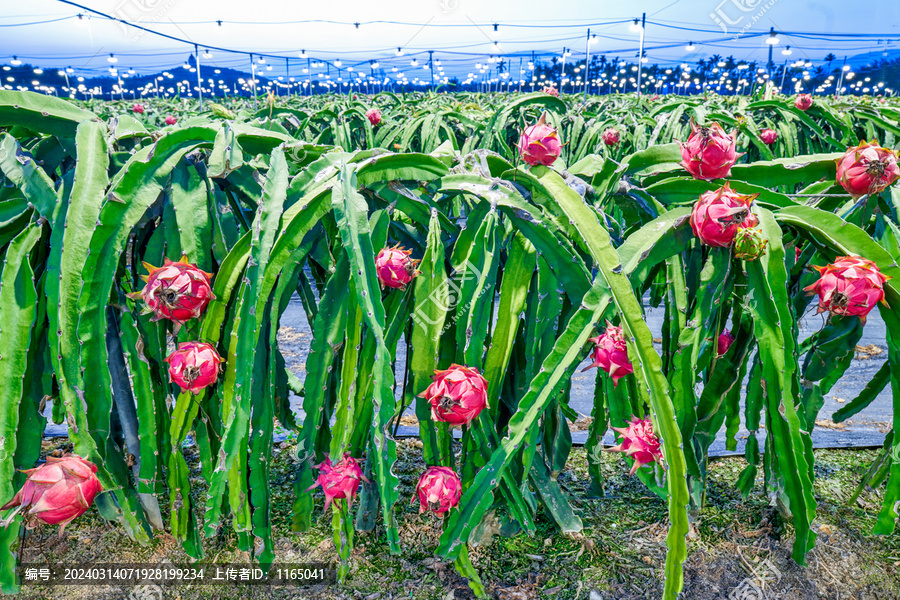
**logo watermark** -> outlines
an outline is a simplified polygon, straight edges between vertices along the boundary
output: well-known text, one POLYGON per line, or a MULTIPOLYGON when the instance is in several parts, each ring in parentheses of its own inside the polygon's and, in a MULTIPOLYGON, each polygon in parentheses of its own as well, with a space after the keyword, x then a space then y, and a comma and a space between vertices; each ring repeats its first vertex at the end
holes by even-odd
POLYGON ((137 41, 145 35, 145 31, 129 25, 149 26, 157 23, 166 18, 171 9, 177 4, 179 0, 122 0, 111 13, 119 21, 119 25, 125 35, 129 36, 132 41, 137 41))
POLYGON ((754 25, 776 4, 778 0, 767 0, 764 4, 763 0, 721 0, 715 10, 709 14, 710 18, 720 27, 726 36, 735 31, 735 40, 739 38, 754 25))
POLYGON ((753 576, 747 578, 740 582, 736 588, 727 596, 727 600, 777 600, 776 596, 766 594, 765 589, 768 585, 777 583, 781 579, 782 575, 780 571, 772 562, 767 559, 758 568, 753 570, 753 576))
POLYGON ((127 600, 163 600, 163 590, 159 585, 152 583, 142 584, 138 585, 132 588, 128 595, 126 596, 127 600))
POLYGON ((477 266, 467 260, 461 267, 456 269, 441 285, 432 290, 428 297, 419 302, 414 308, 412 316, 415 323, 420 326, 435 325, 445 319, 443 315, 447 315, 442 331, 444 334, 455 322, 456 316, 469 310, 479 298, 493 288, 492 286, 484 286, 476 297, 467 300, 466 304, 461 304, 464 292, 463 285, 466 281, 477 281, 482 279, 483 273, 477 266), (431 316, 434 312, 441 316, 436 319, 431 316))

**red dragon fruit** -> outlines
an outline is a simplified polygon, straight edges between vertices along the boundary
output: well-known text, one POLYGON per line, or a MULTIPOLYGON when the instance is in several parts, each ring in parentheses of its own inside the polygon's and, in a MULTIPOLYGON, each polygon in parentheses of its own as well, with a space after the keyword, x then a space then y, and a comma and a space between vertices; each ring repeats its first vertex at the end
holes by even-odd
POLYGON ((455 364, 451 364, 450 368, 442 371, 436 370, 432 382, 420 396, 425 398, 431 404, 433 421, 446 422, 452 426, 468 424, 479 415, 482 410, 487 406, 487 382, 477 369, 455 364))
POLYGON ((545 86, 542 90, 543 93, 556 97, 559 97, 559 92, 555 87, 551 86, 545 86))
POLYGON ((725 329, 720 335, 717 340, 717 354, 720 356, 726 354, 731 345, 735 340, 735 338, 729 329, 725 329))
POLYGON ((841 159, 837 159, 837 172, 836 181, 849 193, 856 198, 868 194, 877 194, 895 182, 900 174, 897 162, 897 154, 892 150, 878 146, 877 142, 869 143, 863 142, 858 146, 849 148, 841 159))
POLYGON ((376 108, 371 108, 366 111, 365 115, 369 121, 372 126, 377 126, 381 122, 382 118, 381 112, 376 108))
POLYGON ((605 145, 610 146, 614 146, 618 144, 620 140, 620 134, 616 129, 612 128, 608 128, 602 132, 602 140, 605 145))
POLYGON ((174 382, 184 391, 189 391, 194 394, 215 382, 221 369, 221 364, 225 362, 211 344, 200 342, 186 342, 180 344, 177 350, 171 353, 164 361, 169 365, 168 370, 170 381, 174 382))
POLYGON ((165 124, 168 126, 176 125, 177 121, 176 117, 169 115, 165 117, 165 124))
POLYGON ((619 445, 609 448, 609 451, 622 452, 635 461, 629 473, 633 475, 642 465, 662 462, 662 455, 659 438, 654 433, 651 420, 647 418, 642 420, 633 415, 631 421, 623 428, 611 428, 620 434, 622 439, 619 445))
POLYGON ((813 103, 813 99, 811 94, 798 94, 795 100, 794 106, 801 111, 805 111, 812 107, 813 103))
POLYGON ((548 166, 554 163, 560 156, 562 146, 556 129, 546 124, 545 119, 547 115, 543 113, 538 123, 525 129, 521 136, 517 146, 521 157, 528 165, 541 165, 548 166))
POLYGON ((316 481, 307 491, 321 485, 326 498, 325 508, 326 512, 333 500, 345 500, 348 504, 356 496, 361 480, 369 482, 363 475, 358 462, 348 453, 344 453, 343 458, 334 465, 328 456, 323 462, 315 467, 320 470, 316 481))
POLYGON ((727 181, 724 186, 716 190, 703 193, 693 209, 690 222, 693 231, 703 244, 714 247, 731 247, 738 229, 755 227, 758 223, 758 218, 750 210, 752 202, 759 194, 749 195, 742 195, 730 189, 727 181))
POLYGON ((682 165, 694 178, 707 180, 728 177, 732 174, 730 170, 737 160, 735 136, 727 134, 718 123, 713 123, 709 126, 699 127, 691 120, 692 131, 686 143, 681 143, 682 165))
POLYGON ((813 284, 805 288, 804 291, 817 293, 819 297, 818 314, 827 311, 834 315, 846 316, 858 316, 863 325, 869 312, 880 302, 885 303, 884 283, 891 278, 882 274, 874 262, 858 256, 844 256, 836 259, 833 263, 823 267, 814 267, 820 272, 820 278, 813 284))
POLYGON ((132 106, 132 111, 137 114, 143 114, 145 111, 145 107, 141 104, 137 103, 132 106))
POLYGON ((439 466, 428 467, 419 479, 416 490, 420 505, 420 513, 428 510, 439 515, 445 514, 452 508, 458 506, 461 494, 461 482, 459 476, 450 468, 439 466))
POLYGON ((147 283, 142 291, 129 294, 130 298, 142 298, 147 307, 146 311, 154 313, 153 320, 168 319, 180 325, 191 319, 199 317, 214 297, 210 285, 211 274, 203 272, 195 265, 190 264, 186 256, 176 263, 166 259, 163 267, 154 267, 148 263, 143 263, 150 275, 142 276, 147 283))
POLYGON ((775 130, 766 128, 762 130, 759 137, 763 143, 770 146, 776 143, 778 138, 778 134, 775 130))
POLYGON ((404 289, 419 273, 417 269, 418 261, 410 258, 411 250, 404 250, 399 245, 392 248, 383 248, 376 257, 375 262, 377 276, 382 288, 404 289))
POLYGON ((22 471, 28 475, 25 483, 12 500, 0 508, 1 511, 18 506, 17 510, 6 518, 0 525, 5 526, 21 511, 28 527, 32 527, 35 520, 49 525, 60 525, 60 536, 67 524, 88 510, 97 494, 102 491, 101 484, 96 476, 97 466, 90 462, 74 454, 67 454, 62 457, 48 456, 46 463, 33 469, 22 471))
POLYGON ((594 338, 587 340, 595 345, 592 353, 593 363, 581 371, 585 371, 595 367, 599 367, 611 376, 616 387, 618 380, 634 371, 633 366, 628 357, 627 346, 622 329, 613 325, 607 320, 605 332, 594 338))

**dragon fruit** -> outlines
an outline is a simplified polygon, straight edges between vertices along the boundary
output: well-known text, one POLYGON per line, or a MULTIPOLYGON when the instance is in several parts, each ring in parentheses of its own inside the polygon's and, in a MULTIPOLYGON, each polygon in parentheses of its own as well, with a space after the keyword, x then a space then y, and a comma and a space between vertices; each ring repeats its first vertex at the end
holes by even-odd
POLYGON ((620 140, 620 134, 616 129, 612 128, 608 128, 602 132, 602 140, 605 145, 610 146, 614 146, 618 144, 620 140))
POLYGON ((813 99, 811 94, 798 94, 795 100, 794 106, 801 111, 805 111, 812 107, 813 103, 813 99))
POLYGON ((420 505, 420 513, 428 510, 439 515, 444 514, 454 507, 458 506, 461 494, 461 482, 459 476, 450 468, 439 466, 428 467, 419 479, 416 490, 420 505))
POLYGON ((149 274, 142 278, 147 282, 142 291, 129 294, 129 297, 143 299, 146 305, 146 311, 154 314, 153 320, 168 319, 180 325, 193 318, 199 317, 214 297, 210 285, 211 274, 203 272, 195 265, 190 264, 186 256, 176 263, 166 259, 163 267, 154 267, 148 263, 143 263, 149 274))
POLYGON ((633 415, 631 421, 623 428, 611 428, 621 435, 621 443, 608 449, 613 452, 622 452, 635 461, 629 473, 633 475, 642 465, 662 462, 662 455, 659 438, 654 433, 652 423, 649 417, 642 420, 633 415))
POLYGON ((420 261, 409 258, 412 250, 404 250, 399 245, 392 248, 383 248, 376 257, 375 262, 377 276, 382 288, 404 289, 419 273, 416 267, 420 261))
POLYGON ((559 97, 559 92, 555 87, 549 86, 545 86, 542 90, 543 93, 556 97, 559 97))
POLYGON ((451 364, 450 368, 442 371, 436 370, 432 382, 420 396, 426 399, 431 405, 431 414, 434 421, 446 422, 452 426, 468 424, 479 415, 482 410, 487 406, 487 382, 477 369, 455 364, 451 364))
POLYGON ((766 248, 768 241, 763 235, 762 231, 748 227, 738 229, 733 240, 733 248, 735 258, 751 261, 757 260, 765 254, 766 248))
POLYGON ((67 524, 88 510, 98 493, 102 491, 101 485, 96 475, 98 466, 74 454, 67 454, 62 457, 48 456, 45 464, 30 470, 23 471, 27 476, 26 482, 13 498, 0 509, 18 508, 0 524, 5 527, 21 511, 28 527, 33 527, 34 520, 50 525, 60 525, 60 536, 67 524))
POLYGON ((616 387, 618 380, 634 371, 633 366, 628 357, 627 346, 622 329, 613 325, 607 320, 605 330, 601 335, 587 340, 595 345, 592 353, 593 363, 581 371, 585 371, 595 367, 599 367, 611 376, 616 387))
POLYGON ((541 165, 548 166, 554 163, 560 156, 562 146, 556 129, 546 124, 545 119, 547 115, 543 113, 538 123, 525 129, 521 136, 517 146, 521 157, 528 165, 541 165))
POLYGON ((133 105, 132 110, 134 113, 139 114, 143 114, 145 111, 144 105, 138 103, 133 105))
POLYGON ((691 120, 692 131, 687 141, 681 144, 682 165, 694 178, 709 180, 731 176, 731 169, 739 156, 736 152, 735 136, 727 134, 718 123, 713 123, 709 126, 699 127, 691 120))
POLYGON ((703 193, 693 209, 690 219, 691 229, 703 244, 714 247, 729 247, 733 244, 736 233, 741 228, 748 228, 758 226, 758 218, 750 211, 751 205, 757 195, 742 195, 730 189, 730 185, 727 181, 724 186, 716 190, 703 193))
POLYGON ((377 126, 381 122, 382 118, 381 112, 376 108, 371 108, 366 111, 365 115, 369 121, 372 126, 377 126))
POLYGON ((844 256, 836 259, 833 263, 823 267, 813 267, 820 272, 820 279, 803 290, 816 293, 819 297, 818 313, 829 311, 832 315, 846 316, 857 316, 864 325, 868 314, 880 302, 885 303, 884 283, 890 279, 881 272, 874 262, 858 256, 844 256))
POLYGON ((721 356, 727 353, 728 350, 732 344, 736 339, 729 329, 725 329, 720 335, 717 340, 717 354, 721 356))
POLYGON ((215 382, 221 369, 221 364, 225 362, 211 344, 200 342, 186 342, 180 344, 177 350, 171 353, 164 361, 169 365, 168 370, 170 381, 174 382, 184 391, 190 391, 193 395, 215 382))
POLYGON ((369 482, 363 475, 358 462, 348 453, 344 453, 343 458, 335 464, 331 462, 330 457, 326 457, 324 461, 315 467, 320 470, 316 482, 305 491, 308 491, 321 485, 326 498, 325 508, 326 512, 333 500, 345 500, 348 504, 356 496, 361 480, 369 482))
POLYGON ((176 124, 177 123, 177 119, 173 116, 169 115, 165 117, 165 123, 167 126, 171 126, 176 124))
POLYGON ((877 194, 895 182, 900 174, 897 162, 897 154, 892 150, 878 146, 877 142, 869 143, 863 142, 858 146, 849 148, 841 159, 837 159, 837 170, 836 181, 849 193, 856 198, 868 194, 877 194))
POLYGON ((778 134, 775 130, 766 128, 761 131, 759 137, 763 143, 770 146, 776 143, 778 138, 778 134))

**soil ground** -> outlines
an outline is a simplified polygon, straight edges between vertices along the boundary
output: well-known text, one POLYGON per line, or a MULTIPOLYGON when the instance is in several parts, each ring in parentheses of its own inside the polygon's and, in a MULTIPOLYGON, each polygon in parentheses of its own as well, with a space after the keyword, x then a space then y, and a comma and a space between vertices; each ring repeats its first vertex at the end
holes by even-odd
MULTIPOLYGON (((793 530, 763 493, 761 480, 751 496, 743 501, 733 486, 745 462, 739 458, 722 458, 711 461, 708 504, 694 519, 685 566, 685 600, 719 600, 895 600, 900 599, 900 534, 876 537, 870 534, 884 491, 866 491, 853 503, 847 502, 874 456, 872 451, 816 450, 817 543, 803 567, 791 561, 793 530)), ((654 600, 661 597, 667 527, 665 503, 628 475, 625 463, 619 455, 603 453, 605 497, 587 498, 587 464, 583 448, 575 448, 559 480, 584 524, 582 535, 562 536, 548 519, 539 514, 537 535, 505 537, 493 526, 469 554, 491 596, 500 600, 555 598, 574 600, 654 600)), ((20 595, 22 599, 85 600, 174 600, 260 598, 383 599, 398 598, 447 600, 473 598, 466 581, 448 564, 432 555, 442 526, 439 519, 419 513, 408 501, 423 464, 418 440, 399 441, 400 458, 395 469, 401 481, 401 500, 397 505, 403 555, 391 556, 381 529, 357 535, 347 583, 307 588, 234 585, 218 586, 185 584, 160 588, 95 586, 49 587, 26 583, 20 595)), ((105 521, 92 509, 57 537, 55 528, 38 527, 27 537, 24 562, 49 564, 103 562, 190 563, 177 542, 166 532, 156 532, 149 546, 132 543, 120 527, 105 521)), ((292 484, 297 467, 291 438, 277 445, 272 462, 273 522, 278 562, 336 562, 329 515, 323 513, 324 496, 318 492, 313 530, 299 535, 290 531, 292 484)), ((249 563, 251 557, 237 549, 236 538, 230 527, 223 527, 217 537, 205 540, 206 560, 218 563, 249 563)), ((193 471, 195 504, 199 521, 205 494, 194 447, 184 448, 193 471)), ((64 438, 47 438, 44 453, 65 451, 68 443, 64 438)))

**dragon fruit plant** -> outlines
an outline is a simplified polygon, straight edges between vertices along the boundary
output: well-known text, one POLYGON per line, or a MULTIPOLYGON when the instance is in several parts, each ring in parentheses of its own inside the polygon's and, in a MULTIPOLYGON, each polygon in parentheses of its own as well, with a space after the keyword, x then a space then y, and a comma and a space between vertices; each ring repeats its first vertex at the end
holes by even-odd
MULTIPOLYGON (((865 320, 880 315, 886 325, 887 366, 867 384, 871 399, 890 384, 890 371, 899 369, 900 309, 896 154, 871 142, 848 149, 845 140, 895 140, 896 103, 819 96, 800 120, 791 104, 711 94, 686 108, 682 96, 551 96, 537 91, 518 95, 437 93, 282 96, 224 99, 193 112, 190 98, 140 100, 149 122, 126 131, 134 101, 77 101, 0 89, 0 308, 0 454, 0 504, 7 502, 0 542, 0 592, 17 590, 15 564, 22 527, 74 518, 104 494, 124 531, 140 543, 166 529, 191 557, 203 559, 205 542, 233 529, 238 545, 266 568, 276 560, 271 464, 275 422, 292 433, 298 468, 291 527, 301 534, 322 518, 319 488, 329 511, 342 576, 347 576, 355 531, 368 531, 394 555, 404 552, 398 512, 439 514, 442 532, 433 549, 484 594, 466 545, 492 510, 532 536, 549 520, 561 531, 578 533, 584 526, 557 477, 568 466, 573 372, 586 357, 596 370, 587 451, 590 489, 602 493, 601 444, 609 422, 617 426, 617 450, 633 460, 634 475, 668 506, 664 599, 674 600, 681 592, 692 510, 703 516, 710 444, 723 436, 731 448, 741 427, 747 431, 744 471, 735 484, 742 495, 763 489, 791 513, 795 561, 802 564, 815 541, 816 497, 811 439, 819 404, 848 369, 865 320), (46 418, 66 425, 75 454, 94 467, 35 472, 46 418), (402 483, 395 430, 408 411, 415 411, 426 473, 402 483), (311 330, 303 373, 279 347, 286 310, 304 310, 311 330), (376 105, 378 126, 354 127, 344 118, 376 105), (798 321, 818 309, 829 315, 809 338, 798 321), (646 320, 648 302, 664 313, 665 329, 652 333, 646 320), (194 438, 202 470, 192 472, 181 450, 194 438), (302 411, 294 412, 289 390, 302 391, 302 411), (701 127, 686 117, 715 116, 701 127), (204 494, 197 494, 195 477, 205 477, 204 494), (164 125, 165 115, 193 115, 164 125)), ((900 497, 900 434, 886 440, 869 486, 879 488, 872 532, 894 534, 900 497)), ((843 405, 833 419, 848 418, 867 403, 865 398, 843 405)))

